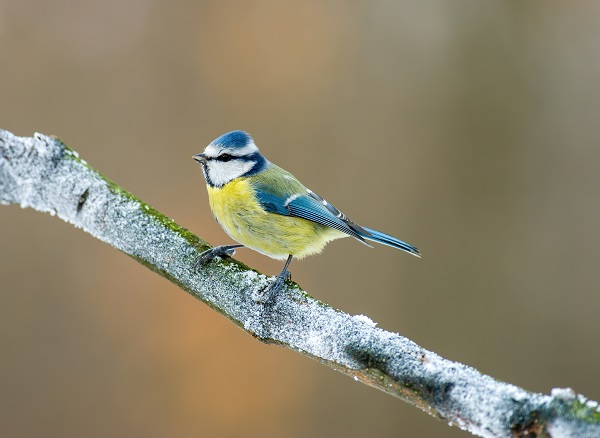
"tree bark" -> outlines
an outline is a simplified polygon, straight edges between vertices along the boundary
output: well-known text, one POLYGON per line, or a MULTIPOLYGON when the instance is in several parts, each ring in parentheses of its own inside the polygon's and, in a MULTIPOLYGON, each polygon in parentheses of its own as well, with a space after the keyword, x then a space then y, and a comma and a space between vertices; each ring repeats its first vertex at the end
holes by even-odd
POLYGON ((591 401, 569 389, 554 389, 550 395, 532 393, 513 385, 495 380, 466 365, 450 361, 422 348, 403 336, 380 329, 367 316, 346 314, 310 297, 294 283, 287 282, 283 291, 267 304, 257 302, 258 293, 272 280, 232 259, 216 260, 196 272, 194 265, 200 252, 209 248, 207 243, 92 169, 59 139, 39 134, 32 137, 19 137, 0 129, 0 204, 15 204, 55 215, 129 255, 219 312, 260 341, 279 345, 297 351, 362 382, 408 402, 453 425, 482 437, 538 436, 551 437, 600 437, 600 410, 597 402, 591 401))

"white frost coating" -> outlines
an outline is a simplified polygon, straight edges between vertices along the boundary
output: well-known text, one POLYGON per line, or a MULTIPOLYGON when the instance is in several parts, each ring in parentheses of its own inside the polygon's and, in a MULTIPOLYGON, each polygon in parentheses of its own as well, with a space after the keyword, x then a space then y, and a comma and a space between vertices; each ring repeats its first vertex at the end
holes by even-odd
POLYGON ((320 332, 315 332, 313 331, 309 333, 306 341, 306 345, 309 349, 305 351, 313 351, 316 349, 320 348, 323 344, 323 337, 324 335, 320 332))
POLYGON ((253 271, 247 271, 243 272, 243 274, 244 277, 249 280, 256 280, 259 276, 259 274, 257 272, 253 271))
POLYGON ((240 273, 241 277, 248 281, 255 283, 259 290, 261 290, 270 284, 270 278, 263 274, 260 274, 254 271, 248 270, 249 271, 244 271, 240 273))
MULTIPOLYGON (((567 408, 561 410, 573 398, 567 390, 556 389, 552 396, 531 393, 512 385, 497 381, 470 367, 444 359, 397 334, 384 331, 364 315, 351 316, 314 300, 296 286, 287 284, 271 303, 261 305, 253 297, 273 280, 233 262, 212 261, 196 273, 194 266, 200 252, 207 247, 185 230, 112 184, 71 155, 58 140, 38 134, 35 138, 20 138, 0 129, 0 202, 29 206, 39 211, 54 212, 61 218, 151 266, 262 340, 276 343, 310 356, 331 367, 398 397, 477 435, 487 437, 511 436, 514 421, 525 421, 532 412, 570 416, 567 420, 549 418, 551 428, 565 436, 600 436, 598 426, 574 416, 567 408)), ((583 403, 592 411, 595 405, 582 396, 583 403)))
POLYGON ((600 435, 596 434, 592 435, 575 427, 571 422, 566 421, 562 419, 557 419, 550 424, 548 428, 549 436, 553 438, 598 438, 600 435))
POLYGON ((49 138, 45 135, 40 133, 35 132, 34 137, 37 140, 42 140, 40 141, 35 141, 33 142, 33 146, 39 154, 44 154, 48 153, 48 149, 46 146, 46 139, 48 139, 49 138))
POLYGON ((353 318, 354 319, 358 321, 361 321, 373 327, 374 327, 378 324, 373 321, 367 316, 365 315, 360 314, 358 315, 354 315, 353 318))
POLYGON ((571 388, 552 388, 551 392, 551 396, 559 399, 566 400, 575 399, 576 395, 575 391, 571 388))

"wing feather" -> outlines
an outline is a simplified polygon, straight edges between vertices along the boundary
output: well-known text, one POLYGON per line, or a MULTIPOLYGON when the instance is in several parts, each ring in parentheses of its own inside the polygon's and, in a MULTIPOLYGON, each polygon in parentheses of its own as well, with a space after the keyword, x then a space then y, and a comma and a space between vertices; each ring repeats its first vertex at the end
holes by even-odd
POLYGON ((266 211, 277 214, 305 219, 340 231, 349 235, 368 245, 363 238, 355 228, 359 226, 350 221, 334 207, 329 204, 325 204, 317 198, 311 195, 313 192, 287 194, 283 196, 272 193, 259 186, 256 189, 256 195, 258 200, 266 211))
POLYGON ((265 211, 281 215, 301 218, 337 230, 355 238, 365 245, 372 247, 366 240, 377 242, 406 251, 420 258, 420 253, 417 248, 392 236, 375 230, 360 226, 349 219, 339 210, 315 193, 305 187, 288 172, 270 163, 264 171, 250 177, 257 199, 265 211))

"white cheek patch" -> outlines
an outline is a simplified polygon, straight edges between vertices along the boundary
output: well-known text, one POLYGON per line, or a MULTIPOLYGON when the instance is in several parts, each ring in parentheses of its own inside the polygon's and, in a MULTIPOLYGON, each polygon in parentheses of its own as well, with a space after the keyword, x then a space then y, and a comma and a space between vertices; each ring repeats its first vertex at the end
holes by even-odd
POLYGON ((211 181, 214 185, 219 187, 241 176, 250 170, 254 166, 254 162, 250 161, 236 160, 232 160, 227 162, 223 162, 212 160, 208 166, 208 175, 211 181))

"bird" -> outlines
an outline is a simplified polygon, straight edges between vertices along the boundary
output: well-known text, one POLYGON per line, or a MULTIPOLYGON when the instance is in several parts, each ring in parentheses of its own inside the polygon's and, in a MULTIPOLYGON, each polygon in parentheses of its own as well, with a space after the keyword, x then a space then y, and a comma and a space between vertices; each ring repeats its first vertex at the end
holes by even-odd
POLYGON ((293 258, 300 259, 321 252, 328 242, 349 236, 370 247, 368 241, 377 242, 404 251, 417 257, 422 256, 416 247, 385 233, 358 225, 327 201, 305 186, 290 173, 267 160, 260 152, 252 137, 246 131, 236 130, 221 135, 206 146, 203 152, 192 156, 200 164, 205 178, 210 207, 213 215, 222 228, 238 244, 217 246, 201 253, 196 263, 196 271, 217 257, 232 257, 238 248, 246 247, 277 260, 285 260, 284 268, 262 292, 257 301, 266 303, 274 297, 291 277, 289 266, 293 258))

